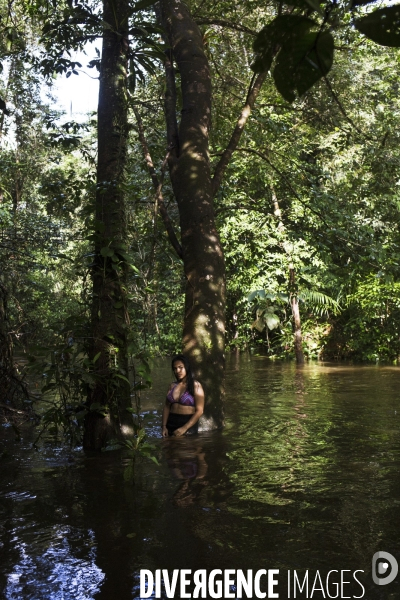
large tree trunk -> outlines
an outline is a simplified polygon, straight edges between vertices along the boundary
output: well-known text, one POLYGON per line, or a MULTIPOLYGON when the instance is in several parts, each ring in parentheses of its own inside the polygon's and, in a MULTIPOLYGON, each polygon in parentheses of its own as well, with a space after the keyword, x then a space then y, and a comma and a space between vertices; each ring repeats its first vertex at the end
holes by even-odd
POLYGON ((166 114, 170 155, 169 160, 170 175, 180 214, 181 240, 185 275, 187 280, 183 337, 184 352, 191 359, 197 376, 205 388, 206 396, 205 416, 202 423, 203 428, 221 427, 223 422, 225 307, 225 277, 224 258, 214 218, 213 197, 208 148, 211 119, 211 83, 208 62, 204 52, 201 33, 190 15, 186 4, 180 0, 161 0, 161 19, 166 32, 172 55, 167 55, 166 64, 167 81, 166 114), (182 103, 181 120, 178 128, 176 121, 176 102, 173 59, 176 63, 181 77, 182 103))
POLYGON ((89 404, 94 408, 99 405, 107 407, 108 416, 104 417, 94 409, 88 413, 85 424, 84 447, 94 449, 100 449, 110 437, 132 435, 132 417, 127 409, 131 409, 130 386, 124 378, 128 378, 127 339, 128 317, 126 307, 126 220, 124 198, 122 188, 126 158, 127 134, 127 108, 126 86, 128 43, 128 18, 129 0, 103 0, 103 19, 106 24, 103 35, 98 114, 98 156, 95 230, 94 234, 95 256, 93 271, 92 338, 90 358, 95 360, 95 385, 89 395, 89 404))
POLYGON ((297 365, 304 365, 304 355, 302 345, 301 320, 300 319, 299 305, 297 295, 297 287, 295 281, 295 273, 293 265, 290 265, 289 270, 289 281, 290 299, 292 311, 294 322, 294 346, 296 361, 297 365))
POLYGON ((7 305, 8 293, 5 287, 0 282, 0 370, 6 372, 11 372, 13 369, 13 346, 11 337, 8 326, 7 305))

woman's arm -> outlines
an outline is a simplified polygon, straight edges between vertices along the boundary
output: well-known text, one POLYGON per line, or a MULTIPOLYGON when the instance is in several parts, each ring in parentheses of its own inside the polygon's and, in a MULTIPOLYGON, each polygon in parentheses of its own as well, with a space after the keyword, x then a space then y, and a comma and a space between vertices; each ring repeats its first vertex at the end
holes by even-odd
POLYGON ((180 436, 185 435, 188 430, 197 423, 199 419, 202 415, 204 411, 204 401, 205 403, 204 391, 200 383, 196 381, 194 385, 195 412, 187 423, 183 426, 175 430, 173 434, 175 436, 180 436))
POLYGON ((166 399, 165 404, 163 409, 162 420, 162 436, 164 437, 168 437, 168 431, 166 426, 168 418, 170 411, 170 403, 166 399))
MULTIPOLYGON (((168 437, 168 431, 166 427, 170 411, 170 409, 171 405, 167 398, 163 409, 162 420, 162 436, 164 437, 168 437)), ((171 383, 167 393, 173 388, 174 384, 175 383, 171 383)))

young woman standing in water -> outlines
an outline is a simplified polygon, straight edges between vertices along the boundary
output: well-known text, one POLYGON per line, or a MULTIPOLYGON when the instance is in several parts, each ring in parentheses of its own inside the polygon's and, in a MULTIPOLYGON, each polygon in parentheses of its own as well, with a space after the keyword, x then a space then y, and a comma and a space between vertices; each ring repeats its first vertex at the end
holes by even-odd
POLYGON ((198 381, 194 380, 189 361, 184 355, 175 355, 172 360, 172 369, 177 380, 171 384, 167 394, 165 405, 163 410, 162 425, 162 433, 163 437, 172 436, 182 436, 186 434, 196 433, 198 428, 198 421, 204 410, 204 392, 202 386, 198 381))

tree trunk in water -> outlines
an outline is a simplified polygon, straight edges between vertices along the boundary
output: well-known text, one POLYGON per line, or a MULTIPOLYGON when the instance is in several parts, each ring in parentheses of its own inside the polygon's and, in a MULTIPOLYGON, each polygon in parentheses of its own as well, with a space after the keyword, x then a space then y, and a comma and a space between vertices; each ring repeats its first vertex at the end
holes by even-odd
POLYGON ((92 408, 85 419, 84 447, 92 449, 101 449, 111 437, 125 437, 133 434, 131 409, 130 386, 124 378, 128 378, 127 333, 129 322, 126 307, 126 281, 127 275, 126 252, 126 220, 124 199, 122 187, 124 175, 128 129, 127 124, 127 106, 126 87, 128 42, 128 22, 129 0, 103 0, 103 20, 106 24, 103 35, 98 114, 98 158, 95 224, 94 229, 95 257, 93 269, 92 338, 90 357, 94 361, 95 383, 89 394, 88 402, 92 408), (103 417, 95 408, 106 407, 107 416, 103 417))
MULTIPOLYGON (((301 321, 300 316, 298 298, 297 299, 298 290, 295 278, 295 272, 293 263, 289 263, 289 293, 290 301, 294 323, 294 345, 296 360, 297 364, 301 365, 304 364, 304 356, 302 346, 301 321)), ((272 201, 274 209, 274 215, 278 222, 278 230, 281 234, 285 233, 285 228, 282 219, 282 215, 277 196, 274 188, 271 184, 271 189, 272 201)), ((292 245, 287 242, 283 242, 282 246, 288 256, 291 254, 290 246, 292 245)))
POLYGON ((0 366, 1 372, 11 372, 13 369, 13 349, 12 340, 10 335, 8 326, 7 305, 8 293, 5 287, 0 282, 0 366))
POLYGON ((204 386, 206 395, 205 413, 201 423, 203 430, 223 426, 225 306, 225 271, 223 254, 215 224, 212 187, 208 149, 211 120, 211 83, 208 62, 204 52, 201 33, 189 13, 187 5, 180 0, 161 0, 161 17, 172 53, 166 60, 167 83, 166 104, 166 114, 170 155, 169 166, 172 184, 179 210, 184 270, 187 282, 186 287, 183 339, 184 352, 192 362, 196 376, 204 386), (176 102, 174 74, 172 55, 176 63, 181 77, 182 101, 181 121, 178 128, 176 121, 176 102))
POLYGON ((296 360, 297 364, 300 365, 304 364, 304 356, 302 347, 302 343, 301 324, 298 300, 296 293, 295 274, 293 266, 289 266, 289 282, 291 305, 294 322, 294 345, 296 360))

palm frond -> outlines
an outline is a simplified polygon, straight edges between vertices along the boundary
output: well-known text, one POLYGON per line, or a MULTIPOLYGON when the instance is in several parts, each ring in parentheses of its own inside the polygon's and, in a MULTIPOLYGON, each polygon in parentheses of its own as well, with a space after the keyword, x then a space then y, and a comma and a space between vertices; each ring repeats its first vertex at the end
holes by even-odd
POLYGON ((303 302, 311 308, 317 312, 321 314, 331 311, 335 314, 338 314, 341 310, 339 303, 332 297, 321 292, 313 290, 301 290, 298 296, 299 301, 303 302))

